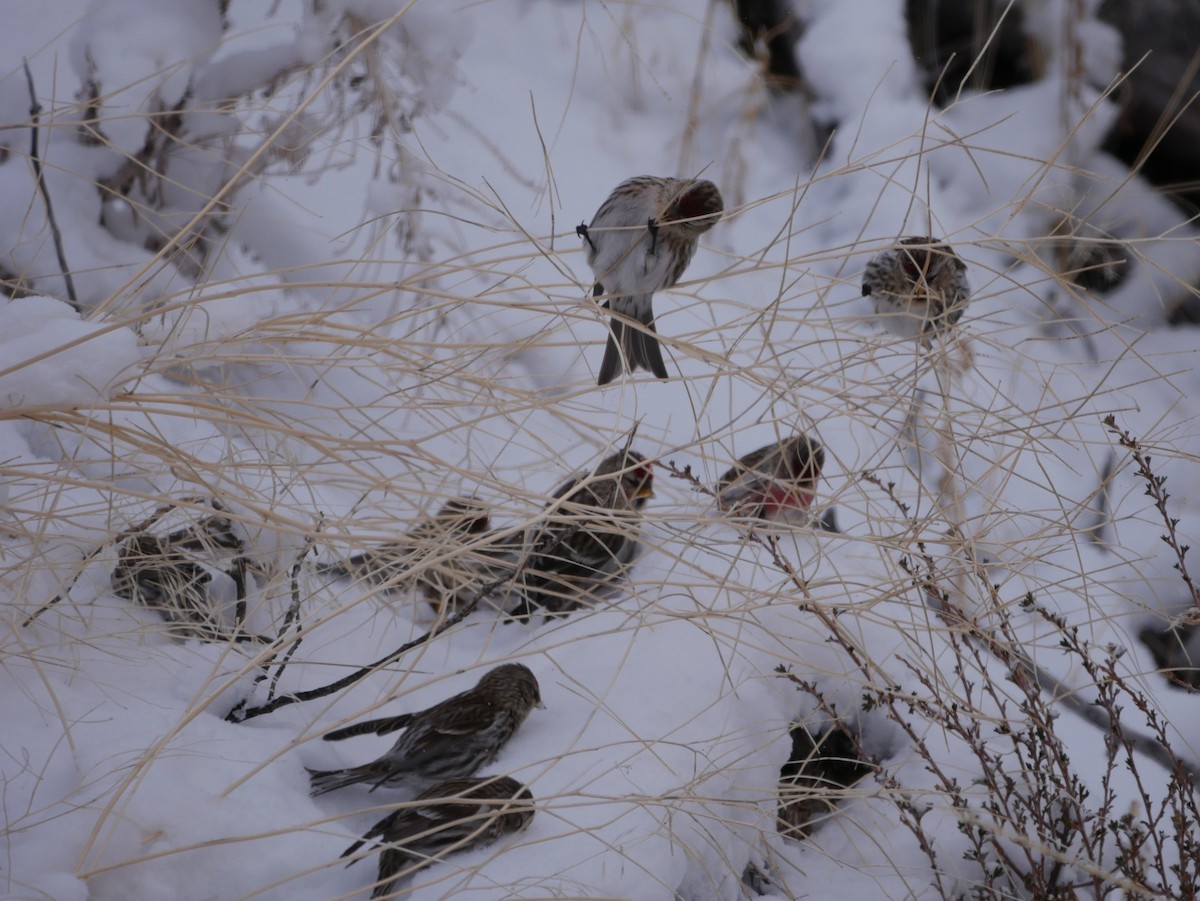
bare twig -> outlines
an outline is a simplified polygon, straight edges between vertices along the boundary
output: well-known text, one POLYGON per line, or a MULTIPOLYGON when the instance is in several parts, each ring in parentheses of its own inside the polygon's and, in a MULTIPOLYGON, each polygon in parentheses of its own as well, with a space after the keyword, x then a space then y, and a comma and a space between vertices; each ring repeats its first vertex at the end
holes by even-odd
MULTIPOLYGON (((930 605, 949 626, 963 630, 1013 673, 1012 681, 1024 688, 1050 692, 1053 698, 1108 735, 1112 734, 1113 726, 1109 716, 1090 702, 1079 697, 1079 693, 1036 664, 1029 656, 1019 649, 1015 639, 1006 640, 985 628, 953 603, 949 595, 940 585, 943 575, 939 572, 932 556, 926 552, 923 544, 918 543, 918 552, 922 560, 923 571, 918 570, 907 557, 901 559, 900 566, 911 576, 931 601, 930 605)), ((1169 771, 1180 765, 1193 778, 1200 776, 1200 765, 1181 757, 1153 736, 1125 729, 1124 737, 1129 747, 1158 762, 1169 771)), ((1002 607, 993 583, 975 560, 969 560, 979 583, 992 597, 994 610, 1002 607)), ((882 489, 906 514, 908 508, 895 497, 893 484, 885 484, 874 474, 862 473, 860 477, 882 489)), ((1031 608, 1036 607, 1032 595, 1027 595, 1023 602, 1031 608)), ((1064 631, 1067 623, 1053 620, 1064 631)))
POLYGON ((1171 516, 1166 506, 1170 495, 1163 487, 1168 478, 1155 475, 1151 468, 1151 456, 1144 453, 1137 439, 1127 430, 1119 428, 1114 415, 1110 414, 1102 420, 1110 433, 1116 436, 1119 444, 1130 451, 1137 466, 1138 475, 1144 479, 1147 485, 1145 494, 1153 500, 1168 532, 1160 537, 1171 548, 1177 558, 1174 567, 1179 573, 1191 596, 1192 608, 1177 618, 1174 626, 1200 624, 1200 593, 1188 571, 1185 558, 1190 547, 1179 543, 1176 528, 1180 520, 1171 516))
POLYGON ((276 697, 263 704, 248 708, 244 700, 234 707, 225 717, 226 721, 238 723, 272 712, 292 704, 312 700, 330 695, 349 687, 399 659, 408 652, 426 643, 466 619, 476 608, 482 599, 511 580, 513 576, 507 576, 481 588, 453 615, 437 623, 425 633, 375 661, 330 684, 321 687, 276 697))
MULTIPOLYGON (((303 548, 297 556, 291 571, 291 592, 292 602, 285 616, 277 640, 282 642, 289 629, 298 621, 301 602, 299 576, 305 558, 313 548, 322 523, 318 523, 317 527, 307 539, 303 548)), ((279 680, 291 659, 302 643, 303 634, 297 629, 297 636, 286 651, 271 681, 268 691, 268 701, 272 700, 275 696, 279 680)), ((264 679, 266 669, 270 666, 271 660, 269 659, 264 665, 264 679)))
POLYGON ((76 312, 82 314, 78 301, 70 269, 67 264, 60 230, 57 223, 48 189, 45 183, 43 168, 39 153, 39 125, 42 108, 37 99, 32 73, 27 60, 23 58, 23 65, 26 76, 31 103, 30 112, 32 120, 30 157, 35 176, 35 184, 44 201, 45 207, 59 266, 63 276, 70 304, 76 312))

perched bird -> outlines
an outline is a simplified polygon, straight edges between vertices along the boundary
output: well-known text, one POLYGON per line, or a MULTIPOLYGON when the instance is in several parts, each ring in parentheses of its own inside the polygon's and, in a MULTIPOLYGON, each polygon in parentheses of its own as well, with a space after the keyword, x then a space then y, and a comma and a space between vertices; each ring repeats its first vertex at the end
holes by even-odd
POLYGON ((414 804, 398 809, 379 821, 360 839, 342 853, 343 858, 351 855, 369 841, 378 840, 384 847, 380 856, 377 881, 371 898, 390 896, 399 880, 456 852, 484 846, 526 828, 534 816, 533 796, 526 787, 510 776, 455 779, 435 785, 417 798, 414 804))
POLYGON ((520 599, 513 617, 530 618, 535 607, 556 615, 579 607, 581 603, 611 593, 637 553, 641 509, 653 493, 653 473, 644 456, 632 449, 606 456, 592 473, 581 473, 561 485, 554 493, 544 516, 527 530, 525 542, 527 556, 514 584, 520 599))
POLYGON ((575 229, 585 242, 586 259, 596 278, 593 296, 608 295, 603 306, 641 323, 646 330, 640 330, 613 316, 597 384, 608 384, 625 370, 647 369, 660 379, 669 378, 655 333, 652 305, 653 293, 676 284, 694 256, 699 236, 715 226, 724 209, 721 194, 711 181, 648 176, 638 176, 620 183, 602 204, 589 225, 582 224, 575 229))
POLYGON ((476 497, 458 497, 450 500, 434 515, 410 529, 401 540, 380 545, 337 563, 321 566, 318 571, 364 579, 389 591, 400 591, 416 587, 437 611, 455 607, 512 571, 512 561, 519 546, 489 538, 490 518, 488 509, 476 497))
POLYGON ((755 518, 777 523, 806 524, 811 521, 815 490, 825 459, 824 449, 817 441, 800 432, 789 438, 767 445, 743 456, 719 479, 714 489, 719 508, 724 512, 743 517, 755 518))
POLYGON ((970 289, 965 275, 966 265, 949 245, 927 236, 902 238, 895 247, 879 253, 866 264, 861 294, 873 298, 875 310, 888 330, 902 338, 919 338, 923 346, 930 347, 934 338, 947 334, 962 316, 970 297, 970 289))
POLYGON ((338 740, 368 733, 383 735, 404 728, 404 733, 389 751, 375 761, 355 767, 329 771, 308 770, 313 796, 360 782, 371 784, 371 791, 378 787, 403 788, 416 794, 441 781, 466 778, 491 761, 535 707, 542 707, 538 682, 527 666, 512 662, 492 669, 471 689, 420 712, 359 723, 327 734, 325 740, 338 740))

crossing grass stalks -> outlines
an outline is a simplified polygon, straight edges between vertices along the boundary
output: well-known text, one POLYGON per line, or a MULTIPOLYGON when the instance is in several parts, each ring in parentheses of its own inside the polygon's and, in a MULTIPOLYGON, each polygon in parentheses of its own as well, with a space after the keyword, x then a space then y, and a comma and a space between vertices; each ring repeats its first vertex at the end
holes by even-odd
MULTIPOLYGON (((73 749, 75 727, 48 673, 110 657, 183 654, 210 667, 174 726, 136 758, 111 761, 121 776, 97 795, 86 778, 74 793, 97 813, 75 870, 85 881, 162 856, 338 827, 336 815, 101 862, 123 807, 193 719, 211 715, 236 719, 285 695, 330 712, 334 699, 320 692, 365 665, 333 655, 349 633, 369 633, 388 679, 356 709, 337 708, 338 724, 402 705, 409 690, 441 682, 435 647, 455 630, 516 630, 480 608, 449 619, 374 586, 319 577, 313 565, 392 539, 454 495, 485 497, 500 528, 517 538, 534 523, 560 480, 618 447, 633 423, 656 461, 658 503, 648 508, 644 540, 656 564, 596 621, 633 639, 650 629, 683 622, 703 631, 727 660, 771 659, 757 676, 795 691, 795 716, 846 723, 873 775, 838 792, 825 820, 846 819, 863 856, 874 854, 853 818, 886 807, 928 859, 928 883, 946 899, 976 893, 1012 898, 1189 895, 1197 890, 1195 759, 1163 716, 1155 672, 1136 672, 1101 621, 1112 610, 1087 604, 1108 578, 1071 550, 1097 540, 1117 545, 1110 496, 1127 491, 1132 467, 1154 489, 1157 467, 1185 457, 1162 422, 1135 436, 1122 430, 1130 384, 1090 383, 1008 341, 1015 325, 967 315, 961 335, 927 353, 887 342, 863 326, 855 279, 878 239, 792 253, 815 225, 788 224, 764 246, 739 251, 717 244, 720 267, 684 280, 672 295, 702 319, 663 337, 696 423, 688 441, 658 425, 651 409, 614 416, 597 402, 592 376, 581 370, 549 386, 530 376, 541 356, 599 342, 603 321, 588 300, 568 222, 552 234, 533 231, 498 200, 436 171, 403 126, 415 114, 410 70, 389 71, 388 27, 346 20, 343 43, 318 68, 278 74, 281 85, 301 86, 292 108, 180 229, 161 236, 154 257, 87 312, 89 320, 142 335, 143 358, 87 407, 12 406, 1 412, 41 448, 39 459, 0 460, 7 491, 1 573, 10 602, 0 664, 43 684, 54 708, 45 713, 73 749), (326 118, 306 154, 339 148, 377 155, 378 168, 411 197, 437 197, 443 209, 376 223, 375 259, 309 261, 337 278, 288 267, 236 276, 223 266, 221 236, 245 186, 298 154, 284 139, 314 109, 326 118), (170 625, 152 611, 115 603, 108 582, 123 543, 170 520, 187 526, 219 506, 251 564, 231 624, 263 638, 199 649, 158 642, 170 625), (731 398, 751 398, 779 436, 841 417, 821 495, 847 525, 839 536, 779 535, 745 522, 722 534, 708 488, 765 420, 748 418, 731 398), (1058 494, 1049 474, 1038 507, 1015 508, 1035 457, 1083 470, 1112 451, 1088 492, 1058 494), (1044 395, 1020 399, 992 378, 1003 361, 1028 353, 1044 395), (1097 783, 1061 731, 1082 714, 1107 756, 1097 783), (765 308, 735 295, 747 272, 778 285, 765 308), (1033 662, 1056 648, 1069 685, 1033 662), (1119 807, 1114 783, 1133 780, 1138 809, 1119 807), (153 272, 168 273, 173 290, 138 294, 153 272), (508 336, 498 325, 515 316, 543 324, 508 336), (1166 795, 1155 795, 1143 776, 1166 769, 1166 795), (807 640, 783 641, 772 630, 785 620, 807 640), (1063 616, 1053 600, 1065 591, 1082 600, 1063 616), (885 654, 872 645, 881 631, 900 636, 885 654), (352 134, 351 113, 368 115, 369 133, 352 134), (971 764, 947 766, 947 745, 971 764), (1148 442, 1164 451, 1131 460, 1148 442)), ((537 780, 578 747, 521 760, 519 776, 534 785, 539 818, 602 829, 634 803, 669 835, 688 816, 687 841, 710 842, 688 897, 715 896, 751 862, 770 892, 804 884, 788 844, 773 832, 777 797, 755 784, 736 797, 709 797, 703 769, 669 798, 536 791, 537 780), (750 850, 720 843, 759 826, 750 850)), ((1077 288, 1047 251, 1067 210, 1046 210, 1044 236, 946 235, 959 251, 1008 263, 970 273, 977 307, 1001 292, 1055 286, 1069 311, 1044 310, 1046 335, 1126 334, 1088 310, 1103 301, 1077 288)), ((902 141, 896 150, 830 167, 773 195, 743 198, 727 221, 802 207, 816 185, 878 173, 884 185, 913 158, 902 141)), ((781 738, 765 728, 748 747, 731 738, 708 767, 736 768, 781 738)), ((574 640, 566 624, 546 623, 536 637, 547 666, 574 640)), ((1186 597, 1195 598, 1167 497, 1157 497, 1186 597)), ((636 726, 605 708, 629 738, 609 749, 614 772, 641 750, 636 726)), ((319 734, 313 729, 227 787, 225 796, 319 734)), ((296 872, 254 895, 297 883, 336 862, 297 862, 296 872)), ((459 876, 453 863, 416 878, 452 890, 459 876)), ((582 704, 605 705, 601 692, 560 673, 582 704)), ((520 837, 469 859, 472 868, 536 838, 520 837)), ((38 826, 42 811, 8 811, 11 830, 38 826)), ((1034 201, 1032 190, 1005 200, 1014 216, 1034 201)), ((1161 266, 1132 240, 1134 267, 1161 266)), ((973 136, 940 139, 931 128, 923 153, 973 136)), ((1181 292, 1192 292, 1185 275, 1158 271, 1181 292)), ((230 598, 213 599, 216 617, 233 617, 230 598)), ((153 204, 152 190, 124 200, 153 204)), ((3 376, 32 362, 6 361, 3 376)), ((434 553, 416 566, 446 566, 434 553)))

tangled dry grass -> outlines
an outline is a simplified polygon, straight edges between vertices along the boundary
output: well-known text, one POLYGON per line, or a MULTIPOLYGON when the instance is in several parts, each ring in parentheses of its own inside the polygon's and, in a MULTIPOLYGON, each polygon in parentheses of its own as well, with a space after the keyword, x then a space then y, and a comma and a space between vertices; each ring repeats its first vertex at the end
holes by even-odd
MULTIPOLYGON (((764 217, 779 229, 752 247, 714 238, 707 259, 671 296, 688 311, 660 324, 674 377, 669 388, 631 382, 602 394, 572 358, 604 337, 566 221, 514 212, 510 197, 464 181, 426 156, 413 123, 433 115, 435 86, 448 68, 403 27, 407 8, 384 22, 340 18, 330 54, 312 66, 293 61, 225 97, 187 96, 143 118, 148 139, 133 153, 118 146, 99 75, 85 103, 58 105, 14 130, 52 141, 104 141, 126 164, 90 184, 105 210, 102 223, 49 224, 39 234, 113 234, 120 214, 146 253, 132 264, 72 272, 89 332, 0 365, 10 384, 44 360, 83 358, 110 335, 135 334, 138 353, 83 403, 9 401, 0 418, 26 449, 0 464, 7 494, 2 547, 7 616, 0 661, 14 685, 34 684, 43 720, 89 767, 61 799, 14 791, 25 807, 6 810, 10 843, 77 799, 90 813, 70 870, 105 897, 108 876, 165 858, 268 836, 331 835, 348 813, 252 822, 245 830, 131 852, 120 836, 126 812, 205 716, 245 730, 272 720, 298 732, 222 780, 219 799, 284 771, 327 727, 441 693, 453 669, 527 654, 559 674, 563 698, 615 720, 605 748, 582 745, 585 721, 515 750, 542 819, 592 836, 650 884, 692 898, 801 894, 813 856, 882 866, 884 891, 1005 897, 1189 896, 1197 891, 1196 737, 1173 718, 1194 682, 1186 653, 1198 606, 1186 559, 1188 526, 1162 481, 1196 464, 1175 344, 1134 333, 1099 290, 1080 288, 1078 244, 1118 249, 1147 294, 1189 294, 1197 263, 1171 264, 1196 238, 1179 222, 1139 239, 1121 237, 1079 198, 1051 207, 1030 181, 949 240, 972 264, 973 303, 961 333, 927 351, 883 339, 864 318, 856 277, 881 243, 874 230, 821 247, 829 216, 804 212, 845 192, 851 208, 890 203, 897 186, 935 227, 925 155, 983 140, 984 128, 952 135, 931 125, 768 194, 754 190, 752 142, 774 100, 747 84, 719 166, 731 229, 764 217), (437 612, 412 594, 320 574, 318 565, 391 540, 455 495, 483 498, 501 535, 520 539, 562 479, 624 444, 631 436, 655 461, 657 499, 647 510, 643 554, 621 599, 558 624, 511 626, 483 603, 437 612), (710 738, 706 761, 668 793, 611 793, 604 780, 656 743, 641 712, 605 701, 620 672, 644 673, 643 636, 684 626, 729 664, 689 721, 705 728, 750 681, 780 700, 785 720, 710 738), (818 433, 830 457, 818 496, 842 531, 776 531, 723 519, 711 506, 711 484, 752 441, 799 431, 818 433), (80 717, 60 672, 94 680, 143 655, 185 694, 145 748, 82 751, 80 717), (387 192, 378 219, 354 226, 355 256, 315 255, 279 218, 295 197, 265 211, 250 201, 296 171, 315 184, 365 160, 387 192), (814 737, 836 731, 847 767, 784 782, 783 806, 817 811, 786 841, 776 832, 777 777, 796 723, 814 737), (699 862, 677 883, 612 840, 617 802, 641 808, 699 862), (221 172, 206 194, 181 174, 199 156, 221 172), (1152 668, 1134 633, 1158 623, 1162 659, 1152 668), (554 781, 572 755, 589 758, 590 782, 554 781), (241 217, 289 237, 248 242, 241 217), (994 225, 1021 217, 1042 225, 1013 235, 994 225), (224 118, 210 133, 195 128, 198 112, 224 118), (175 580, 146 576, 146 565, 166 562, 175 580), (902 846, 925 857, 918 876, 902 846)), ((1087 129, 1087 111, 1040 171, 1081 183, 1092 176, 1073 139, 1087 129)), ((539 124, 546 172, 499 160, 557 211, 555 161, 539 124)), ((6 272, 13 302, 28 291, 65 297, 59 272, 6 272)), ((301 886, 337 863, 298 855, 295 870, 245 897, 301 886)), ((711 133, 694 121, 682 130, 681 164, 711 156, 711 133)), ((714 3, 692 81, 693 99, 712 89, 701 77, 717 47, 714 3)), ((41 769, 7 738, 13 787, 41 769)), ((434 548, 415 567, 444 568, 461 548, 434 548)), ((480 154, 502 155, 487 134, 459 121, 480 154)), ((1062 108, 1076 110, 1080 85, 1067 79, 1062 108)), ((6 151, 31 163, 41 153, 8 140, 6 151)), ((434 897, 454 876, 429 872, 434 897)))

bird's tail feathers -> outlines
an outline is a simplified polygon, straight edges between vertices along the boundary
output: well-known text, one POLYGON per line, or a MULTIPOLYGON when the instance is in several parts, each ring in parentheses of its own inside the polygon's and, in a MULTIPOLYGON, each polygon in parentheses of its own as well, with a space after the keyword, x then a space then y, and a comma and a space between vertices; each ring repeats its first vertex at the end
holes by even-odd
POLYGON ((624 335, 627 327, 621 322, 614 320, 610 323, 610 333, 608 337, 604 355, 598 378, 598 385, 603 386, 613 381, 625 369, 621 351, 618 348, 618 344, 625 344, 624 335))
POLYGON ((628 355, 631 367, 635 370, 640 368, 652 372, 657 379, 665 380, 669 378, 656 334, 652 319, 646 323, 647 331, 628 329, 630 347, 628 355))
POLYGON ((353 769, 345 769, 324 771, 311 769, 307 769, 310 779, 310 795, 315 796, 351 785, 361 781, 361 774, 353 769))
MULTIPOLYGON (((639 369, 650 371, 657 379, 665 380, 669 378, 657 336, 649 296, 644 306, 648 313, 643 323, 645 330, 628 325, 617 316, 610 319, 610 331, 598 379, 598 386, 608 384, 624 371, 634 372, 639 369)), ((606 301, 605 308, 610 307, 606 301)))

